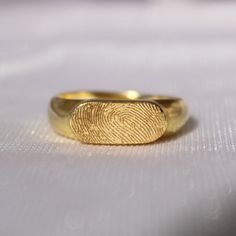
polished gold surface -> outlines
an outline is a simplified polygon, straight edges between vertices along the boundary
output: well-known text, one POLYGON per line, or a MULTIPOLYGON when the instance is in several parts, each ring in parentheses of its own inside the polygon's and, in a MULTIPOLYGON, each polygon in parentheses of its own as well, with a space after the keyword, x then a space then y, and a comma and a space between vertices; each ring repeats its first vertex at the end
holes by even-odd
POLYGON ((182 99, 165 96, 140 95, 137 91, 128 91, 120 93, 92 92, 81 91, 83 92, 65 93, 52 98, 49 109, 49 119, 52 126, 57 133, 67 137, 79 140, 83 143, 100 144, 110 144, 123 145, 151 143, 163 136, 167 136, 174 133, 184 125, 187 119, 187 107, 182 99))

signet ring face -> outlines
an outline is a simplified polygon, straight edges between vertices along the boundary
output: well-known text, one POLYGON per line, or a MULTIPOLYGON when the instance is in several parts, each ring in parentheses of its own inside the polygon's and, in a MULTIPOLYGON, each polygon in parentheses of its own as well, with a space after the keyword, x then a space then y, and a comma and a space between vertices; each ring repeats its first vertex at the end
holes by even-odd
POLYGON ((76 107, 72 113, 70 121, 70 126, 77 139, 83 143, 98 144, 143 144, 153 142, 163 135, 167 127, 166 115, 163 109, 157 102, 151 101, 137 101, 124 100, 118 101, 96 100, 84 101, 76 107))

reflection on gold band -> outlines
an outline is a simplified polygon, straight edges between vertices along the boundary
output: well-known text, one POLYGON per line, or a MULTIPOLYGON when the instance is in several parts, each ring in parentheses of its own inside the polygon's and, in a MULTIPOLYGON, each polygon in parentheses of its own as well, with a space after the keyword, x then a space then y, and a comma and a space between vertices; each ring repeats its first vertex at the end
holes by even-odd
POLYGON ((69 138, 76 139, 84 143, 99 144, 114 144, 118 145, 139 144, 151 143, 163 136, 167 136, 172 134, 179 130, 187 121, 187 107, 182 99, 173 97, 163 96, 141 95, 135 91, 128 91, 117 93, 80 91, 80 92, 62 93, 52 98, 49 108, 49 120, 54 130, 58 133, 69 138))

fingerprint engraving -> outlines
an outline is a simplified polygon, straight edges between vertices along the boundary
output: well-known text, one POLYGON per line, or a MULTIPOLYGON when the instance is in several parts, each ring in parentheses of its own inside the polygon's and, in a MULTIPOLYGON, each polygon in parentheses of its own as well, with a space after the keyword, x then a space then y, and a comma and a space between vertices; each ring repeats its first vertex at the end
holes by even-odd
POLYGON ((141 101, 132 102, 122 101, 118 102, 106 101, 90 101, 81 104, 73 111, 70 122, 71 128, 77 139, 84 143, 99 144, 141 144, 153 142, 163 135, 167 127, 166 115, 158 104, 153 102, 141 101))

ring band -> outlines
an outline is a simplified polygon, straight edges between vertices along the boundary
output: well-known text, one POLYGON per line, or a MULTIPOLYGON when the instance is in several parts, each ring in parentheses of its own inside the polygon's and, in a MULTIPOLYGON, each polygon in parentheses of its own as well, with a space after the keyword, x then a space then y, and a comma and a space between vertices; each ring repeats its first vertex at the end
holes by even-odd
POLYGON ((125 145, 144 144, 153 142, 163 136, 168 136, 178 131, 186 122, 188 118, 188 114, 187 107, 183 99, 174 97, 164 96, 142 95, 135 91, 128 91, 117 93, 80 91, 82 92, 62 93, 52 98, 49 107, 49 120, 52 127, 57 133, 66 137, 78 140, 83 143, 94 144, 106 144, 125 145))

